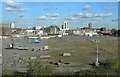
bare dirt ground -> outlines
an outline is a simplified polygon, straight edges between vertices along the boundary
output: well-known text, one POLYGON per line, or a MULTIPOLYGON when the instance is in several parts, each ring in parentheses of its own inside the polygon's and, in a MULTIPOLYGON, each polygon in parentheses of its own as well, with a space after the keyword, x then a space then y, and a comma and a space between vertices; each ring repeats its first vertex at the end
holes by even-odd
POLYGON ((62 60, 71 62, 71 64, 60 64, 60 66, 58 67, 55 66, 56 69, 60 71, 58 72, 72 72, 75 70, 81 70, 92 69, 92 67, 88 64, 95 62, 96 58, 96 42, 93 41, 95 40, 99 40, 99 60, 101 61, 105 61, 108 57, 108 59, 117 60, 118 52, 118 38, 116 37, 106 36, 108 37, 102 36, 87 37, 81 36, 64 36, 66 37, 58 38, 52 38, 47 40, 43 40, 43 42, 35 44, 27 42, 31 40, 29 40, 25 38, 21 37, 22 38, 14 38, 14 41, 12 41, 12 38, 3 39, 2 43, 3 65, 3 69, 9 69, 14 70, 25 71, 27 66, 27 61, 28 61, 30 57, 38 57, 42 55, 50 55, 51 57, 51 59, 41 59, 39 60, 44 61, 43 63, 49 64, 49 61, 54 60, 62 60), (22 46, 25 46, 29 48, 28 50, 21 50, 13 49, 15 50, 5 49, 9 43, 14 43, 18 44, 22 46), (31 50, 34 46, 35 50, 36 50, 44 46, 44 45, 48 45, 49 46, 49 50, 45 51, 31 51, 31 50), (63 57, 59 55, 66 52, 69 53, 71 53, 71 56, 69 57, 63 57), (21 61, 20 58, 23 58, 21 61))

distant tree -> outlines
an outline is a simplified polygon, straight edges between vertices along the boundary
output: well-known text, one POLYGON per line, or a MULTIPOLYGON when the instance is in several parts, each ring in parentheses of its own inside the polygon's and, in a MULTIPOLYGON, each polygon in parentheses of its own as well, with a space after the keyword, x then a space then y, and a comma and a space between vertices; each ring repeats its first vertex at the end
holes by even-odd
POLYGON ((112 29, 111 30, 114 36, 117 36, 118 34, 117 35, 118 31, 118 30, 114 28, 112 29))
POLYGON ((118 30, 114 28, 113 28, 110 30, 113 32, 118 30))
POLYGON ((51 24, 49 28, 54 28, 54 27, 58 28, 58 26, 54 24, 52 24, 52 26, 51 24))
POLYGON ((118 31, 118 35, 120 38, 120 28, 118 31))
POLYGON ((42 28, 43 31, 49 33, 47 32, 51 32, 50 31, 49 27, 45 27, 47 28, 42 28))
POLYGON ((103 27, 99 30, 102 31, 106 30, 106 27, 103 27))

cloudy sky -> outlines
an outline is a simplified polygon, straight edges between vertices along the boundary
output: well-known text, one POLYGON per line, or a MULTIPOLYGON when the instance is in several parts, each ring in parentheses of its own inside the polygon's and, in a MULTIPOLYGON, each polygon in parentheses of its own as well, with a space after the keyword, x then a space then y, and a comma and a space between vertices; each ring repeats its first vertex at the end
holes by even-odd
POLYGON ((64 21, 68 21, 68 24, 69 28, 75 28, 79 27, 79 28, 87 26, 87 23, 91 22, 93 23, 93 27, 97 28, 98 27, 116 28, 118 27, 118 18, 119 20, 118 13, 118 3, 116 2, 20 2, 22 3, 15 2, 12 0, 7 0, 7 1, 2 3, 2 10, 0 10, 1 12, 0 12, 2 16, 2 22, 0 23, 8 23, 14 22, 16 26, 17 27, 21 27, 26 28, 36 26, 50 26, 51 24, 55 24, 59 26, 60 27, 63 23, 64 21))

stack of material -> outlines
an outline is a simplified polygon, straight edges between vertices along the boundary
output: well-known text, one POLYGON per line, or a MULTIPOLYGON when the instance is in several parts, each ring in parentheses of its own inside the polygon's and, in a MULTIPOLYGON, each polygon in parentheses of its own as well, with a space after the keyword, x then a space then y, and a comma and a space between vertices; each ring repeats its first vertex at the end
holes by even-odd
POLYGON ((47 45, 42 48, 45 50, 49 49, 48 45, 47 45))
POLYGON ((40 58, 51 58, 51 56, 49 55, 42 55, 44 56, 40 56, 40 58))
POLYGON ((63 53, 62 56, 71 56, 71 54, 69 53, 63 53))

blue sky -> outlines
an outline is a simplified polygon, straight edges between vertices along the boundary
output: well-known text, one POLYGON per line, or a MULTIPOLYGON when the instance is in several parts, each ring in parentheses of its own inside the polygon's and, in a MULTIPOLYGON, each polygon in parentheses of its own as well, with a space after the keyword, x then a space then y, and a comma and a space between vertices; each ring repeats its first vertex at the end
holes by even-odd
MULTIPOLYGON (((120 0, 13 0, 16 2, 118 2, 120 0)), ((2 0, 2 2, 5 2, 9 0, 7 0, 2 0)))
POLYGON ((118 3, 116 2, 27 2, 17 3, 11 0, 7 0, 9 1, 2 3, 2 10, 1 9, 0 11, 2 11, 2 21, 1 23, 8 23, 14 22, 17 28, 18 27, 22 27, 24 28, 36 26, 49 26, 52 24, 57 24, 60 28, 64 21, 68 21, 68 24, 69 28, 75 28, 79 27, 79 28, 88 26, 87 25, 87 23, 91 22, 93 23, 93 27, 97 28, 98 27, 116 28, 118 28, 118 3))

